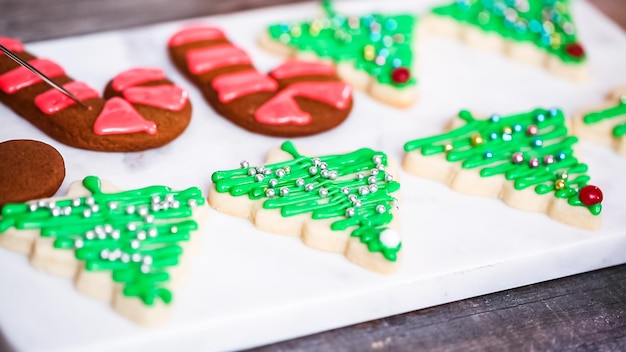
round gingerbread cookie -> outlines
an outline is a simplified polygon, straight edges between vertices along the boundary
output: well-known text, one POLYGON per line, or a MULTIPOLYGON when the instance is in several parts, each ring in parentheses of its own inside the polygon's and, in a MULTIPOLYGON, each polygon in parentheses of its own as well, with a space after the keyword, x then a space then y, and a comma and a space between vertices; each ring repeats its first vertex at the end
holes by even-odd
POLYGON ((175 33, 169 40, 169 53, 176 67, 199 87, 211 106, 220 114, 235 124, 252 132, 271 136, 292 137, 312 135, 332 129, 342 123, 348 116, 352 107, 352 88, 338 77, 332 65, 320 62, 290 61, 278 66, 268 74, 262 73, 255 69, 249 56, 242 50, 231 43, 220 29, 212 27, 190 27, 175 33))
POLYGON ((0 199, 0 208, 9 203, 22 202, 34 199, 50 197, 60 188, 65 176, 65 166, 63 158, 56 149, 45 143, 33 140, 11 140, 0 143, 0 199))

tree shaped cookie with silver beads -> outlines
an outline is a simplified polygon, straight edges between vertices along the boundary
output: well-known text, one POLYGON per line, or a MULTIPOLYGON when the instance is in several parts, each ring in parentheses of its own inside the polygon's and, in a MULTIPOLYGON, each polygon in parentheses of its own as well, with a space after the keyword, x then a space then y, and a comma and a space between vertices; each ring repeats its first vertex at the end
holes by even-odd
POLYGON ((173 300, 173 289, 185 275, 189 255, 199 239, 196 233, 200 221, 204 219, 207 211, 206 202, 198 188, 175 191, 163 186, 154 186, 127 191, 121 191, 109 183, 93 176, 88 176, 81 182, 73 182, 66 198, 36 200, 25 203, 8 204, 3 207, 0 222, 0 246, 28 255, 33 266, 44 271, 75 279, 76 288, 84 294, 110 302, 118 313, 140 325, 152 326, 160 324, 170 313, 173 300))
POLYGON ((414 140, 405 144, 406 155, 403 166, 409 173, 443 182, 455 190, 463 193, 500 198, 511 207, 529 211, 544 212, 553 219, 569 225, 594 230, 599 228, 603 196, 599 188, 589 184, 588 167, 577 159, 574 152, 574 146, 578 141, 577 137, 568 134, 563 113, 560 109, 536 109, 531 111, 507 116, 493 115, 486 119, 477 119, 469 111, 461 111, 453 123, 450 131, 434 136, 414 140))
POLYGON ((387 157, 384 153, 368 149, 360 149, 350 153, 313 157, 302 155, 290 141, 283 143, 281 149, 271 150, 264 165, 255 167, 245 160, 238 169, 216 172, 212 175, 213 185, 209 193, 209 205, 221 212, 252 220, 257 228, 273 233, 300 236, 306 245, 326 251, 344 253, 348 259, 370 270, 382 273, 393 273, 397 268, 401 246, 397 208, 397 194, 400 186, 390 171, 387 157))
POLYGON ((573 128, 575 133, 583 139, 588 140, 603 145, 610 145, 621 155, 626 156, 626 86, 615 89, 611 92, 604 103, 598 106, 589 109, 576 115, 573 120, 573 128))

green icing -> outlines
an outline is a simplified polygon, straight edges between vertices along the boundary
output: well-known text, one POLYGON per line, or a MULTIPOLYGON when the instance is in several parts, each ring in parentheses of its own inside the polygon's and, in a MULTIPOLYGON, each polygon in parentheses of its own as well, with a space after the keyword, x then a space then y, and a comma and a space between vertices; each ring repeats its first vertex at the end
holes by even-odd
POLYGON ((521 190, 534 186, 536 194, 553 193, 554 197, 567 199, 570 205, 587 207, 593 215, 598 215, 602 208, 601 203, 586 206, 579 198, 579 190, 586 186, 590 178, 586 173, 588 168, 586 164, 580 163, 574 154, 572 147, 579 140, 574 136, 568 135, 563 112, 558 109, 537 109, 530 112, 507 116, 492 115, 490 119, 482 120, 476 119, 467 111, 461 111, 458 116, 467 123, 463 126, 439 135, 410 141, 403 146, 407 152, 418 150, 425 156, 445 153, 448 162, 461 162, 464 169, 480 169, 480 176, 485 177, 504 175, 507 180, 514 182, 514 189, 521 190))
POLYGON ((494 32, 506 39, 521 42, 529 42, 557 57, 563 62, 575 64, 586 62, 586 56, 578 41, 570 10, 570 0, 458 0, 451 4, 434 8, 432 12, 437 15, 451 17, 461 22, 476 26, 487 32, 494 32))
POLYGON ((212 176, 217 192, 228 193, 232 196, 247 196, 253 200, 263 200, 264 209, 278 209, 283 217, 310 213, 312 219, 338 219, 331 224, 331 230, 339 231, 354 228, 350 236, 357 237, 372 252, 380 252, 388 261, 396 261, 401 246, 399 242, 390 247, 381 234, 385 231, 392 220, 392 211, 397 201, 391 194, 399 189, 399 183, 393 180, 393 176, 384 170, 388 160, 384 153, 368 149, 361 149, 347 154, 310 157, 299 154, 292 142, 288 141, 282 144, 282 149, 293 156, 292 160, 253 168, 245 161, 239 169, 215 172, 212 176))
POLYGON ((323 7, 326 14, 311 22, 274 24, 268 27, 268 32, 271 38, 301 51, 313 52, 320 57, 329 58, 337 62, 352 61, 356 69, 364 71, 376 78, 378 82, 400 88, 416 85, 415 73, 413 69, 414 54, 412 46, 413 40, 413 31, 417 21, 416 17, 408 14, 394 15, 371 14, 361 18, 342 15, 337 13, 333 10, 331 1, 323 1, 323 7), (405 67, 412 73, 408 81, 401 83, 393 82, 392 77, 393 70, 399 67, 405 67))
MULTIPOLYGON (((583 117, 583 122, 586 124, 594 124, 607 119, 622 118, 626 118, 626 97, 622 97, 617 104, 617 105, 604 110, 594 112, 587 114, 583 117)), ((619 123, 614 127, 612 132, 614 137, 621 137, 626 135, 626 122, 621 122, 623 123, 619 123)))
POLYGON ((83 185, 91 192, 91 196, 55 201, 35 201, 27 203, 8 204, 3 207, 0 222, 0 234, 13 227, 18 230, 31 229, 40 229, 40 236, 54 238, 53 246, 60 250, 75 250, 75 257, 85 263, 85 268, 90 271, 111 271, 114 282, 124 285, 123 293, 127 296, 140 298, 145 305, 152 306, 158 298, 168 305, 172 300, 172 292, 164 285, 171 279, 167 269, 178 265, 183 249, 180 244, 190 239, 190 233, 198 228, 198 224, 191 219, 193 208, 205 202, 200 190, 196 187, 177 192, 163 186, 154 186, 115 193, 102 193, 100 178, 90 176, 83 179, 83 185))

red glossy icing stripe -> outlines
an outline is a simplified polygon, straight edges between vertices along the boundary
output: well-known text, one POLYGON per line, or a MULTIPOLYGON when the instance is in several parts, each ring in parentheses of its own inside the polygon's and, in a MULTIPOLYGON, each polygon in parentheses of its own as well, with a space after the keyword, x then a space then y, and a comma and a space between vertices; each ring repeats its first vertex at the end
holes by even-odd
POLYGON ((132 87, 124 91, 124 96, 129 102, 133 103, 146 105, 173 111, 181 111, 185 106, 188 100, 188 95, 187 91, 176 85, 160 85, 158 86, 148 86, 132 87))
MULTIPOLYGON (((56 89, 51 89, 35 97, 34 104, 44 113, 49 115, 60 111, 72 105, 76 104, 74 101, 56 89)), ((98 92, 84 83, 80 82, 71 82, 62 86, 81 101, 99 97, 98 92)))
POLYGON ((213 70, 221 67, 242 64, 251 64, 251 61, 247 54, 242 50, 230 44, 225 44, 201 49, 196 49, 188 51, 186 55, 189 70, 193 74, 199 74, 213 70))
MULTIPOLYGON (((24 48, 23 43, 15 39, 7 37, 0 37, 0 44, 12 51, 15 52, 19 53, 24 51, 24 48)), ((1 51, 0 55, 4 55, 1 51)))
POLYGON ((277 82, 271 78, 254 70, 247 70, 219 76, 212 81, 213 88, 217 90, 219 100, 223 103, 227 103, 246 95, 259 92, 268 92, 275 91, 278 87, 277 82))
MULTIPOLYGON (((24 67, 21 66, 10 71, 0 75, 0 87, 5 93, 12 94, 22 89, 42 81, 41 79, 24 67)), ((64 75, 65 71, 58 64, 46 59, 34 59, 28 62, 34 67, 50 78, 52 78, 64 75)))
POLYGON ((158 68, 135 68, 123 72, 117 75, 113 80, 112 85, 113 89, 119 92, 123 91, 128 88, 147 82, 151 81, 162 80, 166 78, 163 70, 158 68))
POLYGON ((114 97, 106 102, 103 109, 97 118, 94 124, 94 133, 99 135, 124 134, 143 132, 153 135, 157 133, 157 125, 152 121, 146 120, 134 109, 130 103, 119 97, 114 97))
POLYGON ((341 82, 301 82, 290 85, 260 107, 255 112, 255 119, 260 123, 276 125, 292 124, 297 125, 305 125, 310 123, 312 119, 310 114, 301 110, 293 98, 299 96, 320 101, 330 105, 338 109, 344 109, 348 107, 352 93, 352 88, 348 84, 341 82))
POLYGON ((270 74, 277 79, 281 79, 301 76, 306 75, 335 75, 335 70, 333 65, 321 62, 298 61, 292 60, 285 63, 272 70, 270 74))
POLYGON ((168 44, 171 47, 179 46, 185 44, 199 41, 221 39, 225 38, 225 34, 219 29, 214 27, 200 26, 193 26, 184 29, 178 32, 171 37, 168 44))

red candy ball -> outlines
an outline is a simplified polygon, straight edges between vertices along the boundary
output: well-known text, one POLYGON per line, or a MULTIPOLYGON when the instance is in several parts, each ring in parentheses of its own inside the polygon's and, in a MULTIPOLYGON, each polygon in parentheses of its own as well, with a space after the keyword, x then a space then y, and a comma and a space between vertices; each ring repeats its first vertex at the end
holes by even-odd
POLYGON ((567 45, 565 49, 566 53, 572 57, 576 58, 580 58, 584 56, 585 55, 585 51, 583 47, 578 43, 571 43, 567 45))
POLYGON ((391 77, 394 83, 404 83, 408 81, 410 79, 411 75, 409 70, 405 67, 398 67, 393 70, 391 74, 391 77))
POLYGON ((602 202, 603 198, 602 191, 597 187, 592 185, 588 185, 579 190, 579 198, 584 205, 591 206, 602 202))

